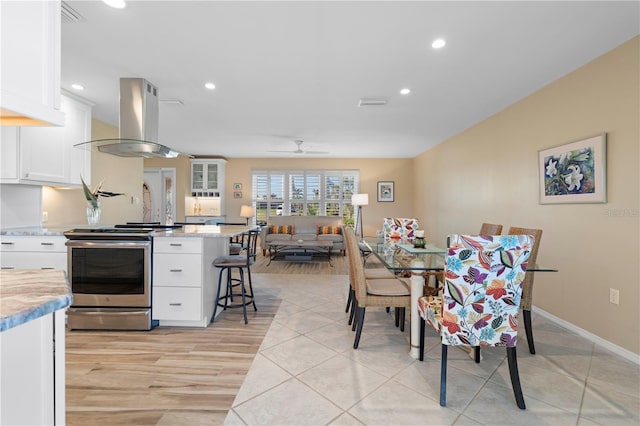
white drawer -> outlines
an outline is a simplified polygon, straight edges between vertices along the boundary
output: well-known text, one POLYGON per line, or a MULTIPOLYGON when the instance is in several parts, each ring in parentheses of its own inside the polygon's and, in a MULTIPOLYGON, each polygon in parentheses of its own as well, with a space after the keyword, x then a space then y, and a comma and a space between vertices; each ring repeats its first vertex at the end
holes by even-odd
POLYGON ((153 286, 172 286, 195 287, 201 287, 202 281, 202 256, 190 254, 164 254, 160 253, 153 256, 153 286))
POLYGON ((0 257, 0 267, 3 269, 59 269, 67 271, 67 253, 46 253, 24 252, 3 252, 0 257))
POLYGON ((14 251, 52 252, 67 252, 66 244, 66 237, 60 236, 2 236, 0 247, 3 252, 14 251))
POLYGON ((153 241, 153 253, 185 253, 202 254, 202 238, 176 237, 156 237, 153 241))
POLYGON ((168 287, 153 288, 152 301, 152 318, 156 320, 168 320, 199 321, 202 317, 202 293, 200 288, 168 287))

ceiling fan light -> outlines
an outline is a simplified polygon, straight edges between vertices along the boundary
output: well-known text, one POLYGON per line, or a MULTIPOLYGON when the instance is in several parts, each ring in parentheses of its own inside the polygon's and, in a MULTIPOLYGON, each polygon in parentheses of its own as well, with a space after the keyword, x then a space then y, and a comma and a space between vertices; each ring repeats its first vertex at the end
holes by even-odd
POLYGON ((125 0, 103 0, 104 3, 109 6, 114 8, 121 9, 126 7, 126 3, 125 0))
POLYGON ((432 42, 432 48, 437 49, 439 49, 445 46, 446 45, 446 41, 440 37, 432 42))

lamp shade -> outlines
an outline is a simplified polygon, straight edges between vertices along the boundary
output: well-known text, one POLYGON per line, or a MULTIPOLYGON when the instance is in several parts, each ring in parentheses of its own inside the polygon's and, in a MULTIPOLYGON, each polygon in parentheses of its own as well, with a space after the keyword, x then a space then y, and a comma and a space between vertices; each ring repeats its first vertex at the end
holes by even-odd
POLYGON ((246 218, 250 218, 254 216, 254 209, 252 206, 246 205, 242 205, 241 207, 240 216, 246 218))
POLYGON ((368 194, 353 194, 352 197, 352 204, 355 205, 363 206, 368 205, 368 194))

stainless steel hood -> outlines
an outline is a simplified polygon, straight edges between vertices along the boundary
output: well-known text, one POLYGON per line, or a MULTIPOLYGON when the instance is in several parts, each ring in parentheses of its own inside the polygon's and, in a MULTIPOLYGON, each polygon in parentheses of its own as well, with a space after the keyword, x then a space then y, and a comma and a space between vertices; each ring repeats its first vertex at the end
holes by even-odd
POLYGON ((119 139, 104 139, 87 142, 77 145, 96 145, 97 149, 101 152, 123 157, 162 158, 174 158, 183 153, 181 153, 156 142, 158 138, 159 109, 158 88, 143 78, 120 78, 119 139))

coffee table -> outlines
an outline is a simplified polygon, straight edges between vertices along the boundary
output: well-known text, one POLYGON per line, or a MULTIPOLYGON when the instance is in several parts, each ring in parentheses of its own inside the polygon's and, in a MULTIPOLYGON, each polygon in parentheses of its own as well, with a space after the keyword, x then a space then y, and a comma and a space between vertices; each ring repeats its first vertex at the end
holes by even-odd
POLYGON ((331 260, 331 252, 333 248, 333 242, 321 240, 276 240, 268 243, 269 255, 270 259, 268 265, 279 255, 284 255, 284 260, 295 261, 310 261, 315 253, 326 255, 329 265, 333 267, 331 260))

